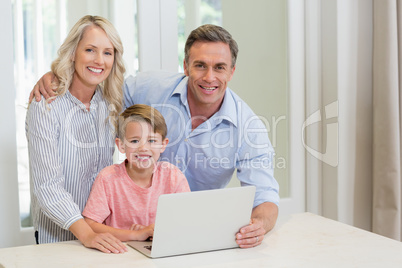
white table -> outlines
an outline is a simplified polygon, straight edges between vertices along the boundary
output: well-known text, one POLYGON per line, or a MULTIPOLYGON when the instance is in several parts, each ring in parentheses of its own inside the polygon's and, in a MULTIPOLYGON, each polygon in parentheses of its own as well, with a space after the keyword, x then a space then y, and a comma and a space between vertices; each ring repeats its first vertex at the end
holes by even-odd
POLYGON ((54 267, 58 268, 67 267, 180 267, 240 267, 244 268, 267 267, 385 267, 402 267, 402 243, 347 225, 309 213, 295 214, 264 237, 263 244, 258 247, 250 249, 233 249, 157 259, 149 259, 128 246, 129 252, 122 254, 105 254, 95 250, 86 248, 77 241, 49 244, 35 245, 0 249, 0 267, 54 267))

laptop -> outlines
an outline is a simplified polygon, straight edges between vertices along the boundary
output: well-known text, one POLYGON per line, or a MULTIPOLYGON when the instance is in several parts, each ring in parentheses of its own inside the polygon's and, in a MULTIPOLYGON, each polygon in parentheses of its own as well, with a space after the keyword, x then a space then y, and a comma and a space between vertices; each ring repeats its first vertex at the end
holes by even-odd
POLYGON ((248 225, 250 221, 252 211, 255 192, 255 186, 240 187, 182 193, 160 195, 158 202, 153 239, 152 241, 129 241, 127 244, 150 258, 155 258, 210 251, 239 247, 235 241, 235 235, 241 227, 248 225))

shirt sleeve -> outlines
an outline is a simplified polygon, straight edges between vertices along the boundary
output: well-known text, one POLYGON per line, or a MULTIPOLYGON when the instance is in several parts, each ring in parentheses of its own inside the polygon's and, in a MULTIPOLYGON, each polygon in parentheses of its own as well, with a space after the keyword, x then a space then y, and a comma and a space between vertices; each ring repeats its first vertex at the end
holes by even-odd
POLYGON ((111 212, 109 206, 105 187, 103 173, 104 170, 99 173, 93 185, 87 202, 82 214, 83 216, 91 219, 99 223, 103 223, 109 216, 111 212))
POLYGON ((252 125, 250 125, 250 131, 245 133, 243 141, 239 151, 239 157, 236 162, 237 176, 240 181, 242 186, 251 185, 256 186, 256 192, 254 202, 254 207, 255 207, 265 202, 271 202, 279 206, 279 186, 274 176, 274 164, 273 160, 275 153, 273 148, 269 140, 267 132, 261 130, 266 130, 264 125, 258 120, 252 125))
POLYGON ((30 169, 30 174, 33 184, 33 188, 32 192, 36 199, 38 205, 45 215, 62 228, 67 229, 76 221, 82 218, 80 209, 73 199, 70 193, 67 192, 64 187, 66 179, 63 173, 62 162, 58 153, 60 125, 54 117, 52 111, 47 109, 45 101, 43 100, 38 103, 34 101, 30 105, 27 115, 26 122, 30 169))
POLYGON ((130 76, 127 77, 124 82, 123 91, 124 96, 125 108, 127 108, 135 104, 134 99, 134 95, 136 87, 136 78, 130 75, 130 76))

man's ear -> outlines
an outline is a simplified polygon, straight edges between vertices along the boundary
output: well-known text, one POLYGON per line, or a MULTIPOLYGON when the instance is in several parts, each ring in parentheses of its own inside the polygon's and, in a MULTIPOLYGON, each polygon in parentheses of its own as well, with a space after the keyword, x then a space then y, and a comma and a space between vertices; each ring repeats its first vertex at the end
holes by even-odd
POLYGON ((162 142, 162 147, 160 153, 163 153, 165 151, 167 144, 168 146, 169 141, 168 137, 167 139, 166 137, 162 142))
POLYGON ((183 61, 183 65, 184 73, 186 76, 189 76, 188 68, 186 62, 185 58, 183 61))
POLYGON ((117 138, 115 140, 116 146, 117 146, 119 151, 123 154, 125 153, 125 147, 124 143, 121 139, 117 138))

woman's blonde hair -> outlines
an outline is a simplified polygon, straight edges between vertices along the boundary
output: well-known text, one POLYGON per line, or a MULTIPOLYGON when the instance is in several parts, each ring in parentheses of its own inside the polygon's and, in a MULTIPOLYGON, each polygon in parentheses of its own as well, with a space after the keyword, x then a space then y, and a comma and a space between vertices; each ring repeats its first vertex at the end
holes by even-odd
POLYGON ((109 117, 117 132, 116 126, 119 114, 121 113, 123 105, 123 93, 122 89, 124 81, 125 68, 122 56, 123 54, 123 46, 121 40, 117 31, 111 23, 105 18, 98 16, 92 16, 88 15, 81 18, 73 27, 58 51, 58 56, 56 60, 52 62, 51 69, 59 82, 58 87, 56 92, 56 96, 64 95, 71 85, 75 69, 74 59, 76 49, 87 27, 94 25, 100 28, 104 31, 114 47, 114 60, 111 72, 107 78, 100 85, 103 97, 105 98, 109 105, 110 112, 109 117))

